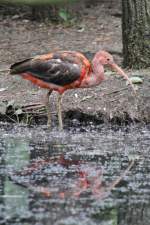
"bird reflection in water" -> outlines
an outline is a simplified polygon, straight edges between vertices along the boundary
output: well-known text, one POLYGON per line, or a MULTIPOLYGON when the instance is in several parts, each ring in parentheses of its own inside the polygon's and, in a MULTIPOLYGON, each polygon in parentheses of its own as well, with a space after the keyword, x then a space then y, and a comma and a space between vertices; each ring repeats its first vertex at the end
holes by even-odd
POLYGON ((95 197, 102 199, 108 196, 111 190, 116 186, 129 171, 132 167, 134 165, 134 161, 132 160, 127 168, 116 180, 111 182, 109 185, 105 185, 102 168, 96 167, 89 163, 88 161, 68 159, 63 154, 56 157, 51 157, 46 160, 33 160, 28 166, 24 168, 20 171, 16 171, 10 178, 17 184, 19 184, 27 188, 35 193, 41 194, 45 197, 54 197, 56 196, 60 198, 66 198, 71 197, 78 198, 82 196, 80 195, 85 195, 90 194, 95 197))

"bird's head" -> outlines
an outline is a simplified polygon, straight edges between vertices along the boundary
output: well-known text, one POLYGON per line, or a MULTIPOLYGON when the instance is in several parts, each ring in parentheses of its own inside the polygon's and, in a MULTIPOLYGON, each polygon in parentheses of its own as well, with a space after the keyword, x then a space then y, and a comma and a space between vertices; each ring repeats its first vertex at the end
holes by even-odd
POLYGON ((115 63, 112 55, 105 51, 98 51, 100 52, 96 53, 96 57, 98 62, 102 65, 107 65, 112 69, 118 72, 118 74, 124 77, 129 83, 131 85, 134 92, 135 93, 136 93, 135 89, 131 81, 125 72, 115 63))
POLYGON ((109 65, 114 63, 113 56, 107 52, 105 51, 101 51, 97 53, 97 55, 99 62, 103 65, 109 65))

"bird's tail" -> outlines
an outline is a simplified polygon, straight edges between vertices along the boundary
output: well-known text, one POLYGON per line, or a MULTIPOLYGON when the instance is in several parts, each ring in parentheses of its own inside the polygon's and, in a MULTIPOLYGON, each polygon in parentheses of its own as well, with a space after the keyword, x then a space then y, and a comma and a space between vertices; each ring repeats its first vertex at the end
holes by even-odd
POLYGON ((10 68, 5 68, 7 69, 0 69, 0 75, 3 75, 3 73, 8 72, 5 74, 9 74, 10 70, 10 68))
POLYGON ((29 70, 31 66, 31 62, 32 58, 27 59, 16 63, 10 66, 10 73, 11 75, 23 73, 28 70, 29 70))

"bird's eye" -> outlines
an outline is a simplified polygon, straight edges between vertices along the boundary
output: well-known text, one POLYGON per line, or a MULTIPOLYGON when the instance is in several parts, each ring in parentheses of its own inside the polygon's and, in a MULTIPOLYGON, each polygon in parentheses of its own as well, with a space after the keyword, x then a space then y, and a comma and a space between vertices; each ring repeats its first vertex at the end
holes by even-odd
POLYGON ((107 58, 107 61, 110 61, 110 58, 107 58))

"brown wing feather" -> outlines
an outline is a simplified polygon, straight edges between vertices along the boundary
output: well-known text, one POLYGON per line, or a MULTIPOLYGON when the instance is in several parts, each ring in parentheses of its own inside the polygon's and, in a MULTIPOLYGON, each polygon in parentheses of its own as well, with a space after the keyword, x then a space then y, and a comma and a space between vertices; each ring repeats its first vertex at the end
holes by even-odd
POLYGON ((45 82, 51 83, 62 86, 67 85, 79 79, 80 79, 81 71, 82 71, 82 67, 86 68, 87 64, 89 66, 90 64, 88 60, 81 54, 77 52, 70 52, 65 51, 63 52, 58 52, 51 54, 43 55, 32 58, 13 64, 10 69, 10 73, 13 74, 18 74, 27 73, 29 72, 34 77, 42 80, 45 82))
POLYGON ((31 62, 33 58, 29 58, 29 59, 24 60, 13 64, 13 65, 10 66, 10 74, 13 74, 11 75, 16 74, 17 74, 21 73, 26 72, 31 65, 31 62))

